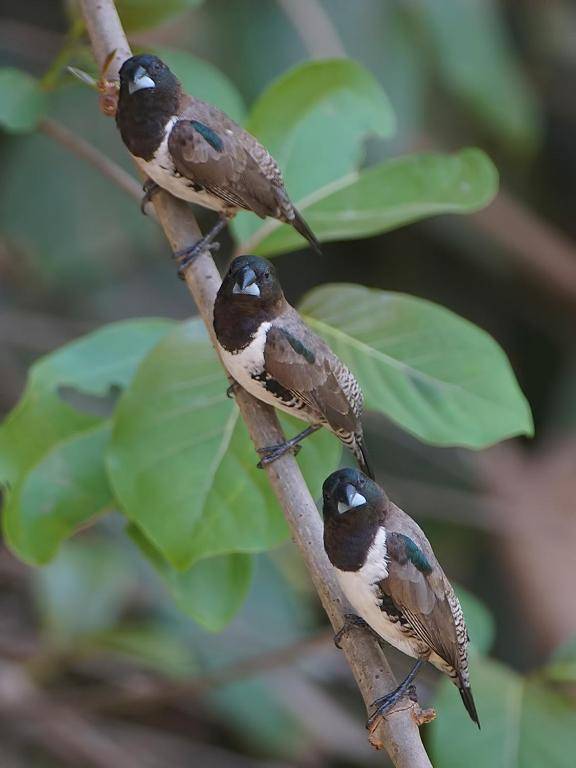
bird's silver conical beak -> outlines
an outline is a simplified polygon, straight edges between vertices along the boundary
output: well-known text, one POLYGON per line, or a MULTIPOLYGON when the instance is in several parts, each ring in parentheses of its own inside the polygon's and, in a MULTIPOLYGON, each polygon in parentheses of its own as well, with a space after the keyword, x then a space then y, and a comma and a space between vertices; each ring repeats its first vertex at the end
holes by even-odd
POLYGON ((366 504, 366 498, 361 494, 357 490, 353 485, 347 484, 344 489, 344 494, 346 498, 346 502, 340 501, 338 503, 338 512, 341 513, 345 512, 353 508, 366 504))
POLYGON ((143 66, 139 66, 136 70, 132 79, 128 85, 130 94, 142 89, 155 88, 156 85, 153 79, 149 76, 143 66))
POLYGON ((233 286, 233 294, 240 294, 258 297, 260 296, 260 289, 256 283, 257 277, 255 272, 250 268, 246 268, 242 272, 239 278, 233 286))

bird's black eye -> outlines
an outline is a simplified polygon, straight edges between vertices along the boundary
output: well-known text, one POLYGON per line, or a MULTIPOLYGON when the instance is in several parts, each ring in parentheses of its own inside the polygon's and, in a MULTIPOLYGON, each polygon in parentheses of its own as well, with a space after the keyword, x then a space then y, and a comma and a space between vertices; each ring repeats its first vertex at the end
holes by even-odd
POLYGON ((267 279, 270 277, 270 272, 268 271, 266 271, 263 276, 266 280, 267 279))

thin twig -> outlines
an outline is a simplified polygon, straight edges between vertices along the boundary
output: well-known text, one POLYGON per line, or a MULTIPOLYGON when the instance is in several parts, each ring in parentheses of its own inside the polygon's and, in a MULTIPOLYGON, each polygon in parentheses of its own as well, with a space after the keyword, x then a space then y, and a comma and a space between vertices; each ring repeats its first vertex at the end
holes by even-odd
MULTIPOLYGON (((338 630, 342 625, 345 608, 343 596, 337 585, 323 548, 322 525, 314 502, 293 456, 288 454, 267 466, 265 470, 290 526, 293 536, 307 567, 316 590, 333 627, 338 630)), ((378 748, 385 747, 397 768, 432 768, 421 741, 415 715, 417 709, 412 705, 406 708, 393 710, 371 735, 371 742, 378 748)), ((378 644, 368 633, 355 632, 344 638, 342 646, 367 707, 376 699, 395 687, 396 682, 378 644)), ((110 78, 116 76, 120 63, 131 53, 112 0, 80 0, 95 56, 101 68, 110 51, 117 51, 109 69, 110 78)), ((154 204, 159 220, 174 251, 183 249, 199 239, 201 234, 189 205, 163 192, 155 195, 154 204)), ((186 282, 209 332, 213 338, 212 316, 214 301, 221 279, 210 253, 204 252, 191 264, 186 273, 186 282)), ((244 391, 239 391, 236 400, 255 446, 261 447, 281 442, 284 438, 273 409, 257 401, 244 391)))
POLYGON ((143 193, 141 185, 126 171, 108 158, 91 144, 51 118, 46 118, 41 121, 39 128, 45 134, 80 158, 86 161, 95 168, 104 176, 110 180, 134 199, 141 201, 143 193))

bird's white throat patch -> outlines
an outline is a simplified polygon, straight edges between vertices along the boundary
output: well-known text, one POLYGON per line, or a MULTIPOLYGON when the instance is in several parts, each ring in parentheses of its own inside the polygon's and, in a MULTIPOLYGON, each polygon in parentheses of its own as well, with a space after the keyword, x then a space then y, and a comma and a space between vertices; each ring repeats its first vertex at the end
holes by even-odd
POLYGON ((386 543, 387 536, 386 530, 381 526, 377 532, 373 542, 368 551, 365 562, 359 572, 363 580, 372 585, 385 578, 387 578, 388 574, 387 548, 386 543))

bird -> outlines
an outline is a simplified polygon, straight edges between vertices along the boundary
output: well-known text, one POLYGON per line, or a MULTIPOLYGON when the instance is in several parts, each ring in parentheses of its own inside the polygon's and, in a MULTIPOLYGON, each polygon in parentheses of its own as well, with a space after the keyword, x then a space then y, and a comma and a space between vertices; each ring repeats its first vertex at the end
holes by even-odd
POLYGON ((296 310, 286 300, 273 265, 266 259, 251 255, 242 255, 233 260, 218 291, 214 306, 213 325, 219 353, 227 370, 235 382, 259 399, 310 423, 309 427, 293 438, 278 445, 259 449, 263 456, 259 466, 266 465, 291 449, 297 450, 301 441, 321 427, 327 427, 352 451, 363 471, 373 477, 364 443, 361 421, 363 397, 359 384, 351 372, 322 339, 306 326, 296 310))
POLYGON ((412 518, 392 502, 379 484, 356 469, 345 468, 333 472, 323 483, 324 547, 343 592, 357 614, 348 614, 342 628, 335 638, 338 648, 341 638, 355 625, 367 625, 376 636, 418 660, 407 677, 395 690, 373 703, 374 711, 366 724, 369 728, 401 698, 408 692, 419 669, 426 660, 447 675, 458 688, 464 705, 471 719, 481 727, 470 684, 468 653, 469 636, 459 600, 436 558, 424 533, 412 518))
POLYGON ((230 219, 240 210, 252 211, 262 218, 271 217, 291 225, 320 253, 318 241, 288 196, 278 164, 259 141, 216 107, 185 93, 177 78, 159 57, 144 53, 124 60, 119 72, 120 82, 116 115, 116 122, 124 143, 138 165, 151 181, 145 184, 144 206, 158 186, 175 196, 218 212, 219 220, 206 236, 184 251, 178 253, 182 270, 203 250, 208 247, 230 219))

